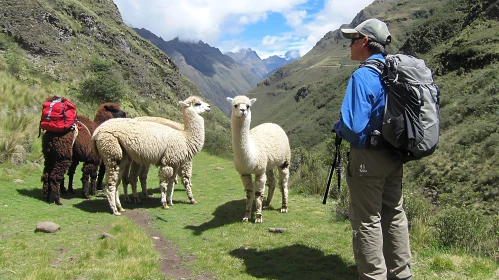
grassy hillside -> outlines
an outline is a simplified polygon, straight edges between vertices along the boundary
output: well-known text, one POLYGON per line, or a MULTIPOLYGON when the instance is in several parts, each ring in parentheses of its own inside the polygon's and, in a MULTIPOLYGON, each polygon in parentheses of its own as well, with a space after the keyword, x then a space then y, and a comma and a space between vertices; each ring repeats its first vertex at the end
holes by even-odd
MULTIPOLYGON (((20 0, 16 1, 2 1, 0 8, 0 67, 2 98, 2 115, 10 118, 0 118, 1 127, 0 152, 6 158, 20 139, 27 139, 26 150, 31 148, 29 143, 36 142, 37 129, 42 102, 48 95, 55 94, 66 96, 77 105, 78 113, 93 117, 99 104, 109 101, 116 101, 130 117, 141 115, 154 115, 181 121, 181 111, 178 102, 191 95, 203 95, 194 84, 180 73, 176 64, 169 57, 156 47, 136 34, 131 28, 124 24, 117 8, 112 1, 88 0, 81 1, 73 0, 50 1, 46 0, 20 0), (18 122, 25 122, 28 126, 17 126, 18 122), (23 98, 19 100, 17 94, 21 94, 23 98), (19 119, 14 121, 14 114, 19 119)), ((220 110, 213 106, 214 111, 205 117, 207 129, 207 148, 213 151, 228 154, 229 137, 221 138, 218 134, 230 133, 230 123, 220 110)))
MULTIPOLYGON (((472 205, 486 213, 499 214, 499 183, 498 172, 499 132, 496 127, 499 122, 498 81, 499 74, 498 1, 483 1, 447 0, 435 1, 425 0, 403 1, 387 0, 376 1, 358 14, 350 25, 355 26, 367 18, 376 17, 387 22, 394 38, 390 53, 405 52, 425 59, 433 71, 435 80, 441 89, 441 115, 442 127, 439 147, 433 156, 407 165, 405 183, 407 188, 417 191, 425 190, 433 193, 433 198, 445 204, 459 205, 472 205)), ((325 142, 338 115, 349 75, 360 65, 350 60, 349 41, 343 38, 337 29, 326 34, 309 53, 297 61, 281 68, 251 91, 248 95, 259 99, 253 107, 254 125, 268 121, 279 123, 289 132, 293 147, 304 146, 317 152, 326 153, 325 142)))

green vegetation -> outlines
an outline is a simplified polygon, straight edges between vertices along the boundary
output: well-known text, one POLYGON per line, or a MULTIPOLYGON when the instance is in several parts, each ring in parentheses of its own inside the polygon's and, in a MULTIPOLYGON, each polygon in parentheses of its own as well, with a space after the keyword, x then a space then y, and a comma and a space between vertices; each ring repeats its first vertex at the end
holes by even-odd
MULTIPOLYGON (((193 192, 199 204, 189 205, 183 186, 177 184, 174 195, 174 205, 168 210, 161 209, 156 167, 152 169, 148 181, 152 198, 139 205, 123 202, 125 209, 144 213, 153 230, 171 240, 180 251, 178 255, 186 261, 183 266, 191 272, 193 276, 205 273, 221 279, 327 279, 334 275, 334 279, 355 279, 357 275, 351 251, 351 231, 348 221, 336 220, 334 212, 336 201, 330 200, 326 205, 322 205, 322 196, 299 193, 292 186, 290 192, 290 213, 284 214, 279 213, 280 195, 277 191, 270 210, 264 211, 264 224, 242 223, 245 195, 239 177, 231 161, 202 152, 194 158, 193 192), (270 233, 267 228, 287 228, 285 233, 270 233), (162 217, 166 222, 155 218, 162 217)), ((170 258, 161 255, 155 250, 152 237, 126 216, 117 217, 110 214, 108 202, 103 192, 87 201, 79 197, 80 188, 76 182, 76 194, 62 200, 63 205, 48 204, 42 200, 40 177, 43 168, 39 165, 33 164, 16 167, 4 164, 0 168, 0 271, 0 279, 163 279, 160 268, 160 258, 170 258), (41 221, 51 221, 60 225, 61 229, 54 234, 34 233, 35 225, 41 221), (103 232, 111 234, 114 238, 100 239, 103 232)), ((411 239, 414 257, 413 270, 418 279, 496 279, 499 265, 491 259, 450 247, 441 250, 433 243, 417 243, 413 222, 411 229, 411 239)))
MULTIPOLYGON (((497 126, 499 122, 499 57, 498 22, 497 13, 499 3, 495 1, 477 1, 454 0, 432 1, 426 0, 404 1, 387 0, 374 2, 355 18, 350 25, 355 26, 367 18, 376 17, 386 21, 390 27, 394 40, 390 48, 390 53, 401 52, 413 54, 424 59, 433 71, 435 80, 441 90, 441 133, 439 145, 435 154, 422 160, 406 164, 404 171, 404 188, 410 192, 430 196, 443 210, 446 206, 465 207, 476 210, 493 218, 499 216, 499 187, 498 168, 499 136, 497 126)), ((332 127, 337 120, 347 82, 351 74, 360 64, 350 60, 348 41, 342 37, 338 29, 326 34, 309 53, 299 60, 284 66, 248 93, 249 97, 256 97, 257 101, 253 107, 254 126, 267 120, 281 124, 288 133, 293 148, 300 148, 309 152, 309 158, 319 158, 332 153, 327 149, 332 127)), ((315 170, 315 174, 326 174, 329 162, 325 161, 321 171, 315 170)))
MULTIPOLYGON (((105 101, 117 101, 130 117, 141 115, 159 116, 182 121, 178 101, 190 95, 201 95, 194 84, 181 75, 172 60, 123 24, 116 8, 111 1, 41 0, 17 0, 0 5, 0 21, 9 23, 0 34, 0 188, 3 194, 0 200, 0 279, 66 279, 76 276, 92 279, 115 279, 161 278, 158 254, 144 231, 125 217, 110 216, 106 199, 101 195, 86 201, 75 197, 63 201, 61 208, 41 201, 41 143, 37 135, 42 101, 50 95, 66 96, 77 105, 78 114, 93 116, 98 104, 105 101), (42 219, 58 222, 63 228, 55 235, 33 234, 34 224, 42 219), (115 235, 115 239, 98 239, 103 230, 115 235), (21 147, 22 157, 15 158, 21 147)), ((217 108, 205 115, 206 137, 204 152, 195 158, 193 182, 197 205, 184 204, 182 187, 177 188, 176 205, 169 211, 160 210, 157 189, 153 188, 154 198, 142 207, 152 216, 165 216, 169 223, 153 222, 154 228, 176 243, 181 250, 197 257, 189 266, 195 274, 206 272, 222 279, 282 278, 291 275, 295 278, 319 278, 334 274, 351 280, 356 274, 351 255, 348 215, 348 189, 344 180, 338 192, 334 176, 331 188, 331 198, 326 206, 321 204, 333 151, 331 128, 337 118, 348 78, 357 66, 349 60, 347 43, 338 37, 338 31, 331 31, 306 56, 280 69, 248 94, 258 99, 253 108, 253 126, 265 121, 279 123, 288 132, 293 150, 290 204, 290 213, 283 215, 277 212, 278 191, 273 204, 276 208, 264 213, 265 225, 240 223, 244 210, 244 193, 238 176, 228 158, 232 157, 229 119, 217 108), (285 234, 268 234, 267 227, 286 227, 285 234)), ((498 112, 499 67, 497 63, 498 36, 497 5, 496 1, 430 0, 402 1, 375 1, 361 16, 377 16, 388 21, 395 38, 393 49, 413 50, 428 62, 442 91, 441 117, 442 121, 441 141, 435 155, 406 165, 404 183, 406 206, 410 224, 415 273, 423 279, 497 279, 499 188, 497 174, 499 145, 498 112)), ((341 148, 344 164, 348 144, 344 143, 341 148)), ((150 187, 158 183, 152 173, 150 187)))

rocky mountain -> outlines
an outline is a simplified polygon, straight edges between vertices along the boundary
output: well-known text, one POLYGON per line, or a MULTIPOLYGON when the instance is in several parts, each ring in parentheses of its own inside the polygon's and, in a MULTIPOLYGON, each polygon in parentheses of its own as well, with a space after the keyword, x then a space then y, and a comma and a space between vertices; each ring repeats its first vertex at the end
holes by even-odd
POLYGON ((289 63, 294 61, 300 58, 300 55, 298 51, 289 51, 285 53, 284 57, 282 57, 274 55, 267 58, 263 60, 268 72, 267 76, 269 75, 277 69, 282 66, 289 63))
POLYGON ((146 29, 135 28, 134 30, 142 37, 152 43, 169 56, 178 66, 180 72, 196 84, 200 91, 219 108, 227 114, 230 112, 230 105, 225 98, 245 93, 255 86, 263 78, 254 74, 251 70, 244 65, 237 63, 229 56, 222 54, 218 48, 215 48, 203 42, 189 42, 181 41, 177 39, 166 41, 146 29))
POLYGON ((234 59, 238 63, 251 70, 254 74, 262 79, 267 77, 274 71, 280 67, 284 65, 294 61, 300 57, 299 51, 289 51, 285 53, 284 57, 279 56, 275 55, 269 57, 262 60, 257 54, 257 53, 250 48, 245 48, 235 52, 230 52, 224 53, 234 59))
MULTIPOLYGON (((499 164, 499 133, 497 126, 499 119, 499 42, 496 35, 499 28, 499 2, 490 0, 417 0, 411 1, 377 0, 358 13, 349 26, 353 27, 368 18, 376 17, 387 22, 392 34, 393 41, 389 48, 390 53, 401 52, 411 54, 425 59, 429 67, 433 70, 434 78, 441 91, 441 132, 439 146, 434 155, 408 164, 404 171, 406 186, 417 191, 430 189, 438 193, 440 198, 452 204, 471 204, 488 213, 499 213, 499 164)), ((332 136, 331 129, 338 118, 345 89, 351 74, 360 64, 350 60, 349 41, 342 38, 339 30, 331 30, 317 43, 312 50, 298 60, 280 68, 249 92, 248 96, 257 98, 257 102, 252 106, 254 125, 265 122, 279 123, 289 134, 292 147, 307 147, 311 151, 325 152, 326 138, 332 136)))
POLYGON ((257 53, 250 48, 244 48, 236 52, 228 52, 224 54, 233 59, 239 64, 250 70, 251 72, 261 80, 267 77, 269 73, 269 71, 265 65, 265 61, 260 58, 257 53))

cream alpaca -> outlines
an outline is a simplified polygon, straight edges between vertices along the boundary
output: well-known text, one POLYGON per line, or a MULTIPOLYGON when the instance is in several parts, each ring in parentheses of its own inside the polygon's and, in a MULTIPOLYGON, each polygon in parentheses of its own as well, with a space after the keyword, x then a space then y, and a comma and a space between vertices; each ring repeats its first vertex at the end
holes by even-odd
POLYGON ((199 114, 210 110, 210 106, 198 97, 193 96, 180 103, 182 105, 183 119, 185 129, 181 131, 167 126, 152 122, 147 123, 131 119, 120 119, 116 121, 107 121, 97 128, 92 137, 95 148, 106 166, 107 172, 106 176, 107 182, 107 196, 113 214, 118 215, 123 211, 116 186, 122 176, 126 166, 133 161, 143 165, 155 164, 160 167, 158 173, 159 177, 161 194, 161 202, 164 209, 168 209, 167 202, 171 205, 174 177, 178 168, 183 163, 192 159, 194 155, 200 151, 204 143, 204 120, 199 114))
MULTIPOLYGON (((130 171, 125 170, 122 178, 125 200, 130 201, 127 190, 128 183, 131 183, 133 198, 136 203, 140 201, 137 194, 137 181, 140 180, 143 195, 147 198, 149 197, 147 191, 147 179, 150 165, 141 165, 135 162, 134 162, 126 168, 130 171)), ((192 170, 192 161, 187 161, 180 166, 178 172, 180 175, 188 197, 192 205, 196 203, 192 193, 192 186, 191 182, 192 170)), ((153 122, 168 126, 181 131, 184 131, 184 126, 180 123, 160 117, 143 116, 134 118, 133 120, 153 122)), ((175 183, 177 183, 176 178, 177 173, 175 176, 175 183)), ((168 205, 172 205, 172 203, 168 205)))
POLYGON ((272 199, 276 184, 273 169, 276 168, 279 170, 279 184, 282 196, 282 202, 281 213, 288 213, 288 190, 289 168, 291 155, 288 137, 282 128, 276 124, 270 123, 264 123, 250 130, 251 114, 250 107, 257 99, 250 99, 245 96, 237 96, 233 99, 227 98, 228 101, 232 103, 232 114, 231 118, 232 134, 232 143, 234 154, 234 162, 236 170, 240 174, 246 193, 246 213, 242 222, 247 222, 251 217, 251 209, 256 195, 256 216, 255 223, 259 223, 263 222, 262 213, 262 206, 266 181, 269 186, 268 195, 265 208, 269 206, 272 199), (253 184, 251 174, 255 174, 255 180, 253 184))

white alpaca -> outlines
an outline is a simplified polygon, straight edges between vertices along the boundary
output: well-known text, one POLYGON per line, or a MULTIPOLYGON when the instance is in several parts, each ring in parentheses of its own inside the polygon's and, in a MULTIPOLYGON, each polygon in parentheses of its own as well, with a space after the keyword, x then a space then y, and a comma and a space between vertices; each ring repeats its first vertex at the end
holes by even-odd
MULTIPOLYGON (((137 182, 140 180, 143 195, 147 198, 149 197, 147 190, 147 179, 150 165, 143 165, 133 162, 125 168, 129 170, 125 170, 122 178, 125 200, 130 201, 127 190, 129 182, 132 187, 133 198, 135 203, 140 202, 137 193, 137 182)), ((186 161, 179 167, 178 171, 180 175, 188 197, 192 205, 196 203, 192 193, 192 186, 191 182, 192 172, 192 161, 186 161)), ((168 126, 181 131, 185 130, 183 124, 167 119, 159 117, 143 116, 134 118, 134 120, 140 121, 153 122, 168 126)), ((176 177, 176 173, 174 183, 177 183, 176 177)))
POLYGON ((256 195, 256 216, 255 223, 259 223, 263 222, 262 213, 262 206, 266 182, 269 186, 268 195, 265 207, 268 208, 272 199, 276 183, 273 169, 278 167, 279 173, 279 184, 282 196, 282 202, 281 213, 288 213, 288 188, 289 170, 291 154, 288 137, 282 128, 276 124, 270 123, 264 123, 250 130, 251 114, 250 107, 257 99, 250 99, 245 96, 238 96, 226 99, 232 103, 232 114, 231 118, 232 134, 232 143, 234 154, 234 162, 236 170, 240 174, 246 193, 246 213, 242 221, 247 222, 251 217, 252 205, 256 195), (255 180, 253 184, 251 174, 255 174, 255 180))
POLYGON ((138 121, 131 119, 119 119, 119 121, 107 121, 97 128, 92 137, 95 148, 106 166, 107 196, 113 214, 118 215, 123 211, 116 186, 123 174, 125 167, 132 161, 145 165, 155 164, 160 167, 158 172, 160 184, 162 208, 168 209, 167 203, 171 206, 174 178, 179 166, 185 162, 192 160, 193 156, 200 151, 204 143, 204 120, 199 114, 210 110, 210 106, 198 97, 193 96, 180 103, 182 107, 184 127, 183 131, 178 130, 158 123, 138 121))

